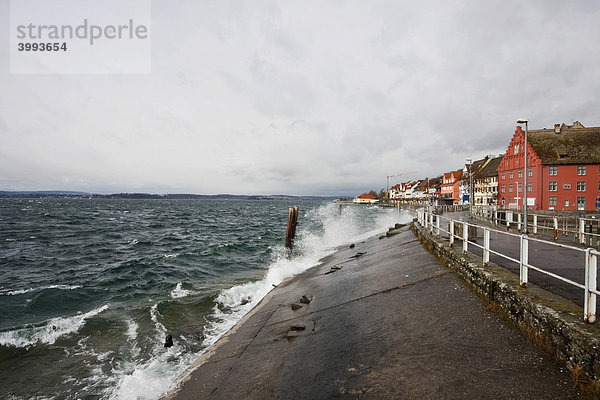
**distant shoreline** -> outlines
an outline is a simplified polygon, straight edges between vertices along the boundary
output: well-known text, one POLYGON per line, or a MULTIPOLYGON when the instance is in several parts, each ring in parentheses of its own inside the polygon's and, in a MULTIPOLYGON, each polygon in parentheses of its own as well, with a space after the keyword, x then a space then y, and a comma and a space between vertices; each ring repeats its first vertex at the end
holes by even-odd
POLYGON ((105 194, 65 191, 0 191, 0 198, 72 198, 95 199, 172 199, 206 199, 229 200, 334 200, 340 198, 337 196, 303 196, 281 195, 238 195, 224 194, 210 195, 188 194, 160 194, 138 193, 125 193, 105 194))

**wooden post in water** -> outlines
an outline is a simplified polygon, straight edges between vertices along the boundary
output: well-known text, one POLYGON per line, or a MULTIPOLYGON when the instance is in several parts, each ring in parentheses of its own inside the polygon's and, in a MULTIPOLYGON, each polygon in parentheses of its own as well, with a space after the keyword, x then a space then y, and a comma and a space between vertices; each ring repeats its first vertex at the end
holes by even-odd
POLYGON ((288 220, 286 234, 286 241, 285 245, 287 248, 291 248, 294 240, 296 228, 298 220, 298 212, 299 208, 296 206, 289 208, 288 214, 288 220))

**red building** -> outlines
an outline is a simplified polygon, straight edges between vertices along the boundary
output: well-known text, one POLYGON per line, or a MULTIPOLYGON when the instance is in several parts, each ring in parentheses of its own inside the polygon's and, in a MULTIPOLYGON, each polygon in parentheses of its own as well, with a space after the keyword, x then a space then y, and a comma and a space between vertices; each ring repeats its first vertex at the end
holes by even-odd
MULTIPOLYGON (((600 127, 585 128, 581 123, 576 122, 572 125, 556 124, 554 129, 530 130, 528 137, 528 182, 527 195, 531 209, 538 210, 596 210, 596 201, 600 193, 600 127)), ((498 170, 498 180, 499 184, 498 205, 503 208, 522 208, 524 163, 524 131, 518 126, 498 170)))
POLYGON ((441 187, 441 198, 444 199, 452 204, 458 204, 459 200, 459 190, 460 180, 463 174, 463 170, 459 170, 455 171, 444 173, 442 182, 441 187))

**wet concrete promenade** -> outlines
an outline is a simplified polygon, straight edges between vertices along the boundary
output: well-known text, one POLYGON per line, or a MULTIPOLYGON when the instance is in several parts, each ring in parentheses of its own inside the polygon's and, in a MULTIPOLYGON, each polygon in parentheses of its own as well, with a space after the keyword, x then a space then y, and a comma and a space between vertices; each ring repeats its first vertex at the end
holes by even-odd
POLYGON ((562 399, 579 398, 569 374, 548 355, 528 342, 516 328, 485 308, 485 302, 474 294, 459 277, 441 265, 422 247, 408 227, 403 227, 398 235, 382 239, 375 238, 340 250, 316 267, 282 284, 271 293, 196 363, 196 368, 171 398, 182 399, 473 399, 562 399), (303 295, 312 300, 307 304, 300 301, 303 295))

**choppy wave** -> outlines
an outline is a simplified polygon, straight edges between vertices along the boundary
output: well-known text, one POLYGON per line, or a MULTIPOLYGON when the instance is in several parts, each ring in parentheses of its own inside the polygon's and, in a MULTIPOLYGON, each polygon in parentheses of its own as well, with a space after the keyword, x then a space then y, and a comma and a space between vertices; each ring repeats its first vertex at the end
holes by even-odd
POLYGON ((44 286, 36 288, 21 289, 15 290, 10 290, 6 289, 4 290, 0 290, 0 295, 5 295, 10 296, 23 294, 31 292, 45 290, 50 289, 69 290, 73 290, 78 289, 82 287, 81 285, 50 285, 48 286, 44 286))
POLYGON ((28 347, 38 344, 54 344, 60 337, 77 332, 85 324, 86 320, 108 309, 108 304, 101 307, 83 314, 79 314, 74 316, 53 318, 38 325, 26 325, 25 327, 14 330, 0 332, 0 345, 4 346, 21 347, 28 347))

